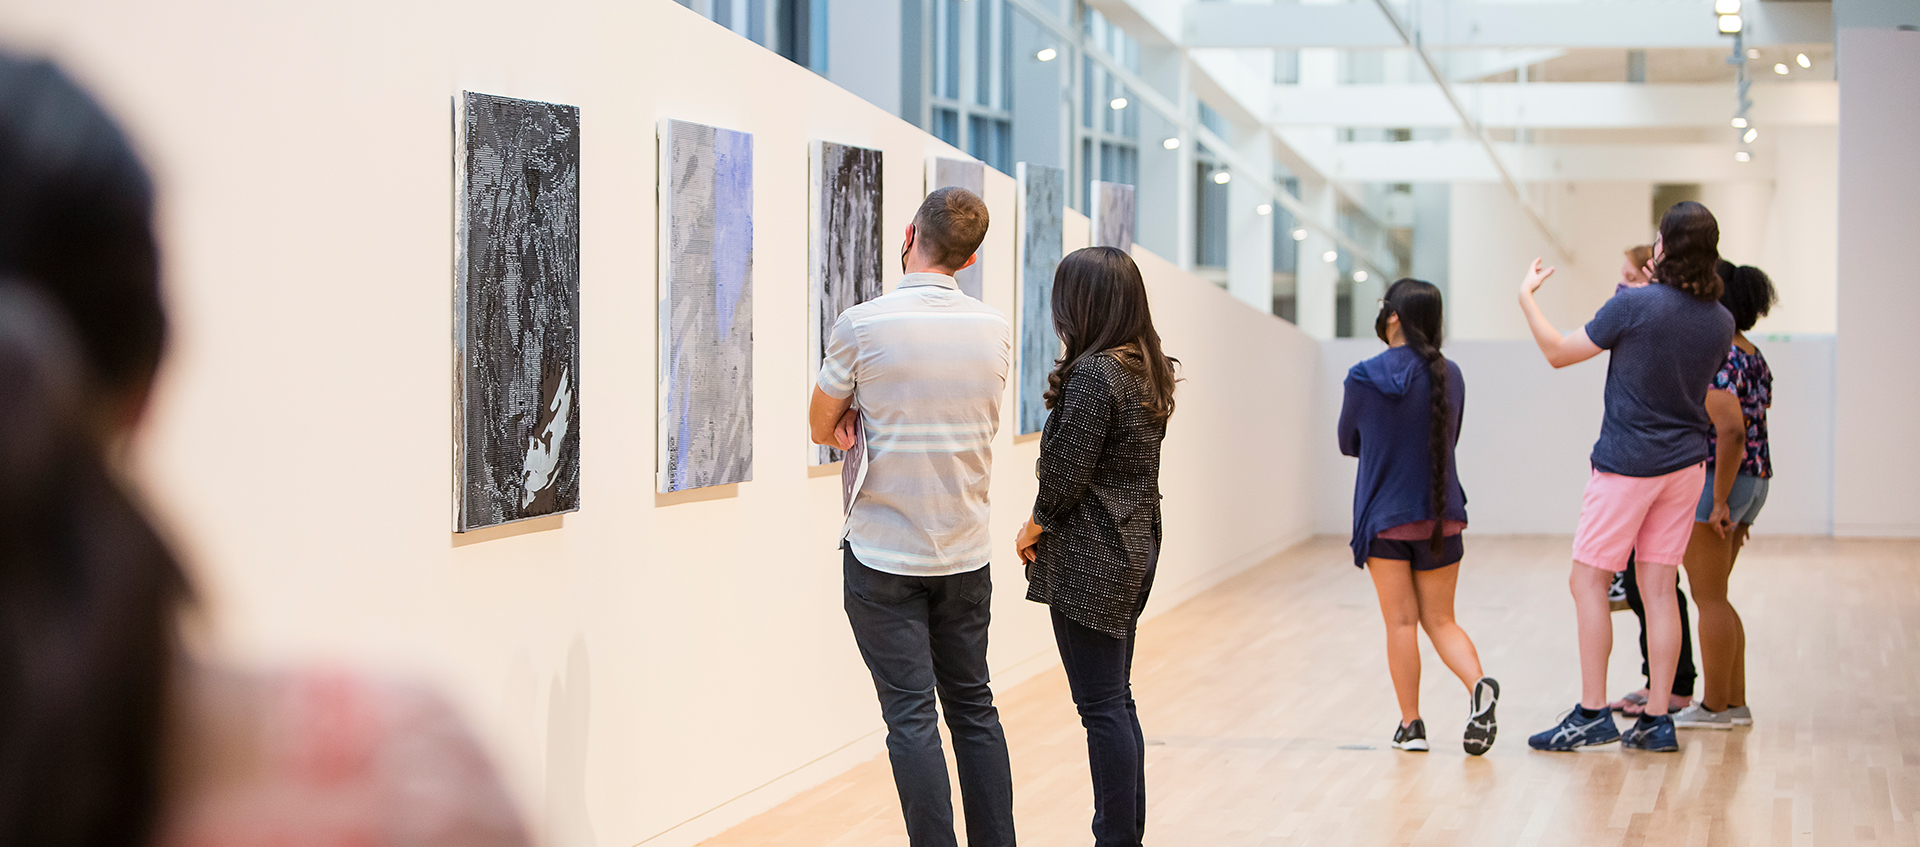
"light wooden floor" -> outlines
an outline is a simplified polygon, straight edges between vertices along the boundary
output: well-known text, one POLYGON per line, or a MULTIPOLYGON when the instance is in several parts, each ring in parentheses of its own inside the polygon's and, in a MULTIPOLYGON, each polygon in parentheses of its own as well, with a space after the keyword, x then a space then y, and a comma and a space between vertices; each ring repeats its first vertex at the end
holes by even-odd
MULTIPOLYGON (((1466 709, 1464 692, 1427 648, 1422 706, 1436 750, 1423 756, 1387 748, 1396 715, 1370 582, 1347 563, 1344 539, 1318 538, 1161 615, 1143 628, 1135 668, 1136 698, 1148 737, 1150 845, 1747 845, 1920 844, 1920 542, 1760 539, 1748 548, 1734 574, 1733 597, 1748 626, 1750 698, 1757 724, 1730 732, 1682 731, 1680 754, 1646 754, 1609 747, 1573 755, 1528 751, 1524 736, 1548 726, 1578 698, 1575 644, 1566 581, 1570 540, 1565 537, 1475 537, 1462 573, 1458 614, 1504 691, 1499 742, 1486 758, 1467 758, 1457 744, 1466 709)), ((1014 763, 1018 833, 1024 845, 1088 845, 1091 800, 1083 735, 1058 669, 999 694, 1014 763)), ((708 846, 894 847, 907 845, 886 761, 881 756, 707 842, 708 846)), ((1612 695, 1638 685, 1633 618, 1617 613, 1612 695)))

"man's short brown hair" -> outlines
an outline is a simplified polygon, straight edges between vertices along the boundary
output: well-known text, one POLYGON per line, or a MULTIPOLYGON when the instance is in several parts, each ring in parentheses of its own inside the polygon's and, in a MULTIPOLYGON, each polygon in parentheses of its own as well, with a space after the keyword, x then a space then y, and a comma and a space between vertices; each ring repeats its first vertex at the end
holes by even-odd
POLYGON ((915 233, 924 255, 938 267, 956 270, 976 252, 983 241, 989 225, 988 208, 979 196, 963 188, 947 186, 929 194, 918 210, 914 219, 915 233))

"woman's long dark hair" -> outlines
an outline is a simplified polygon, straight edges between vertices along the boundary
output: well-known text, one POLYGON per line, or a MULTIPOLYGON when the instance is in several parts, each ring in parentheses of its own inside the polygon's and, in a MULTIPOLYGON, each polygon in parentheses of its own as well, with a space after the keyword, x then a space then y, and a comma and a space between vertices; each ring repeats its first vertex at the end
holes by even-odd
POLYGON ((1723 288, 1722 280, 1716 269, 1720 259, 1717 249, 1719 234, 1717 220, 1704 205, 1693 201, 1678 202, 1664 214, 1658 227, 1661 244, 1661 254, 1654 264, 1654 282, 1674 287, 1701 301, 1714 302, 1720 298, 1723 288))
POLYGON ((1447 362, 1440 350, 1443 340, 1444 315, 1441 294, 1436 286, 1418 279, 1403 278, 1389 286, 1376 321, 1376 333, 1383 342, 1388 342, 1387 317, 1398 314, 1406 346, 1424 360, 1428 369, 1430 412, 1429 443, 1431 458, 1431 500, 1435 517, 1430 542, 1430 550, 1437 554, 1443 550, 1446 524, 1448 459, 1452 452, 1448 443, 1452 412, 1449 399, 1447 362))
POLYGON ((180 568, 107 468, 101 411, 136 405, 151 383, 165 335, 151 222, 152 193, 146 173, 120 131, 95 101, 52 65, 0 55, 0 321, 0 629, 0 844, 23 847, 134 847, 150 842, 159 814, 170 685, 178 652, 178 620, 190 593, 180 568))
POLYGON ((1157 420, 1167 420, 1174 410, 1175 366, 1179 361, 1163 354, 1161 341, 1153 325, 1143 278, 1128 253, 1113 247, 1089 247, 1068 254, 1057 267, 1051 298, 1054 327, 1065 348, 1048 379, 1048 387, 1043 397, 1047 409, 1054 409, 1070 372, 1090 355, 1109 354, 1142 380, 1147 390, 1143 404, 1157 420))

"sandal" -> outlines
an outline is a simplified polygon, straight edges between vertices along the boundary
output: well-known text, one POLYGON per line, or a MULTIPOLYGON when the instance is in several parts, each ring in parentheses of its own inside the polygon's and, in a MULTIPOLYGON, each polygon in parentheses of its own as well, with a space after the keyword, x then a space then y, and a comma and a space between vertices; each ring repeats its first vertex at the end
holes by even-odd
POLYGON ((1647 694, 1640 691, 1631 692, 1609 705, 1609 710, 1635 716, 1641 715, 1648 700, 1647 694))

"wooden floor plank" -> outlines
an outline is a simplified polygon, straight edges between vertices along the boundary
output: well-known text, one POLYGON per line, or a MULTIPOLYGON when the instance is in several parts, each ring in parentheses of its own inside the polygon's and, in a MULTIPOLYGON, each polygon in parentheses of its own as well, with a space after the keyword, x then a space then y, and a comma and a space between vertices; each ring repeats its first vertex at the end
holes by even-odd
MULTIPOLYGON (((1460 581, 1457 615, 1503 688, 1500 741, 1487 757, 1466 757, 1458 745, 1467 705, 1465 693, 1423 641, 1422 706, 1435 752, 1403 754, 1386 747, 1398 713, 1385 665, 1382 632, 1370 582, 1347 562, 1345 540, 1325 537, 1303 544, 1155 618, 1142 628, 1134 684, 1148 745, 1149 844, 1266 847, 1289 845, 1769 845, 1920 844, 1920 542, 1761 537, 1744 552, 1730 592, 1747 625, 1750 698, 1757 725, 1729 732, 1683 731, 1680 754, 1648 754, 1609 748, 1573 755, 1528 751, 1524 736, 1547 727, 1578 698, 1573 612, 1566 588, 1568 537, 1473 537, 1460 581)), ((1057 668, 999 695, 1013 755, 1019 840, 1028 845, 1088 845, 1091 797, 1082 731, 1057 668)), ((885 757, 861 765, 709 841, 708 847, 905 847, 907 843, 885 757)), ((1630 614, 1619 613, 1611 678, 1614 696, 1638 684, 1637 628, 1630 614)))

